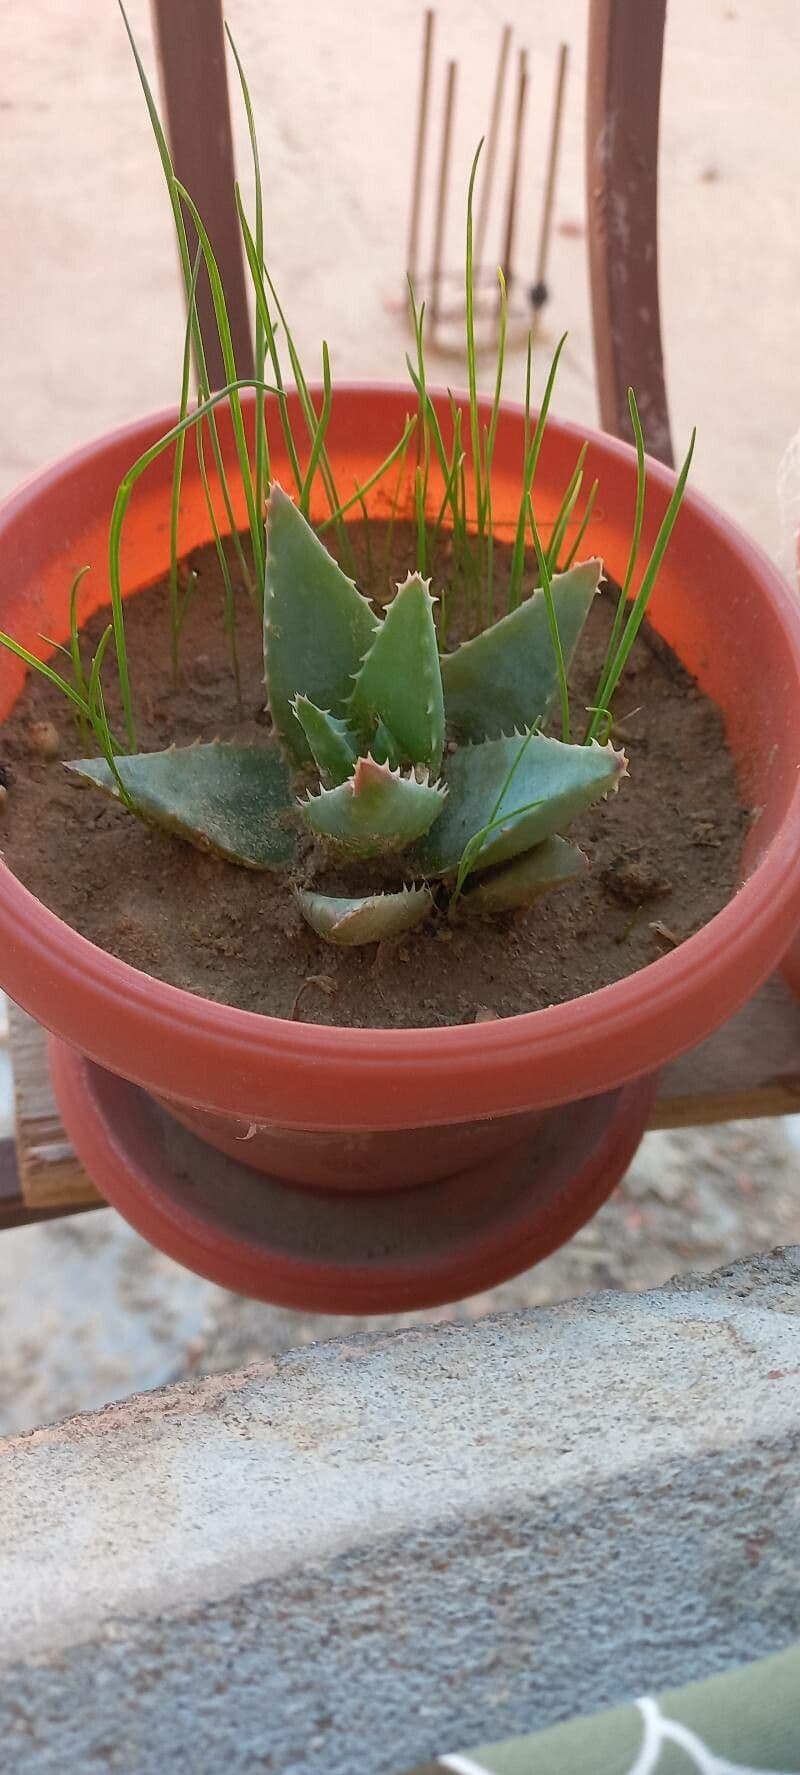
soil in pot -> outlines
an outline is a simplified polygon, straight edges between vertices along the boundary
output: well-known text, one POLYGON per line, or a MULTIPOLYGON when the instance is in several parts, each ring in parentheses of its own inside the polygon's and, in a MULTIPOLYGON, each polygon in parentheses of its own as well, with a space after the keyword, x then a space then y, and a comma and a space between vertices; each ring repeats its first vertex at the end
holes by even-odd
MULTIPOLYGON (((80 745, 59 693, 34 675, 0 734, 0 779, 7 790, 0 813, 0 847, 9 866, 40 900, 91 941, 147 973, 217 1001, 256 1012, 355 1027, 424 1027, 515 1015, 590 992, 641 968, 708 921, 735 892, 746 823, 720 715, 658 636, 644 625, 617 696, 615 740, 630 753, 631 776, 618 793, 584 815, 570 830, 593 864, 586 878, 528 911, 496 920, 423 926, 401 945, 340 951, 316 938, 297 912, 285 878, 238 869, 149 828, 61 773, 57 759, 77 756, 80 745)), ((142 750, 222 737, 262 742, 267 738, 259 621, 244 593, 237 600, 243 715, 237 712, 218 563, 211 547, 191 558, 198 576, 183 636, 183 682, 171 684, 167 583, 148 588, 126 604, 126 628, 142 750)), ((406 525, 394 526, 391 569, 373 576, 372 563, 384 559, 382 525, 351 526, 361 588, 385 599, 414 556, 413 536, 406 525)), ((613 590, 595 600, 570 678, 578 734, 594 695, 614 607, 613 590)), ((100 611, 87 627, 87 642, 95 646, 108 618, 100 611)), ((496 544, 495 571, 500 589, 511 551, 496 544)), ((119 716, 110 675, 107 700, 112 721, 119 716)), ((343 883, 330 876, 327 891, 341 891, 343 883)))

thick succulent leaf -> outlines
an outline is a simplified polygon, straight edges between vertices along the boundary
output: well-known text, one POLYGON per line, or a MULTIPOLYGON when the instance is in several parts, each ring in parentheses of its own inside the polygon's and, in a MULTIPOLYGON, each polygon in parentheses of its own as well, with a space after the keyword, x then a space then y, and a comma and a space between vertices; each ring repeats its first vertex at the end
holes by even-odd
POLYGON ((277 733, 290 756, 303 763, 310 759, 310 748, 291 708, 296 695, 305 695, 319 707, 344 717, 354 677, 374 636, 377 621, 370 606, 332 558, 296 506, 276 483, 272 485, 267 508, 267 548, 264 613, 265 675, 270 708, 277 733))
POLYGON ((424 921, 433 910, 433 898, 429 889, 424 886, 408 888, 396 893, 380 893, 362 898, 339 898, 302 891, 296 895, 303 917, 316 933, 327 941, 342 946, 355 946, 398 937, 424 921))
POLYGON ((531 850, 509 862, 480 876, 473 887, 468 886, 456 903, 459 912, 489 915, 530 905, 554 889, 572 882, 588 869, 588 861, 582 850, 554 834, 531 850))
POLYGON ((334 785, 344 782, 352 773, 357 757, 357 748, 346 722, 319 708, 305 696, 298 696, 293 700, 292 707, 297 720, 301 725, 315 762, 324 781, 334 785))
MULTIPOLYGON (((286 870, 294 861, 297 839, 296 808, 288 769, 276 746, 247 746, 219 742, 117 758, 117 770, 137 812, 144 820, 179 836, 202 849, 249 868, 264 870, 286 870)), ((70 762, 66 768, 114 796, 119 796, 114 776, 104 759, 87 759, 70 762)))
POLYGON ((471 866, 478 871, 518 856, 565 826, 592 803, 616 787, 627 769, 624 753, 616 753, 611 747, 567 745, 553 738, 534 735, 495 740, 457 750, 447 762, 448 799, 440 819, 416 851, 416 861, 423 874, 447 874, 457 869, 466 845, 487 827, 491 826, 471 866))
POLYGON ((364 857, 375 856, 404 849, 426 833, 440 814, 446 802, 446 789, 413 775, 404 776, 369 757, 359 759, 353 777, 343 784, 300 803, 300 814, 316 834, 351 855, 364 857))
POLYGON ((429 583, 417 574, 412 574, 400 585, 359 671, 351 699, 351 718, 370 741, 377 721, 381 723, 395 739, 402 763, 427 765, 434 773, 440 766, 444 742, 444 707, 438 648, 429 583))
MULTIPOLYGON (((538 589, 523 604, 440 661, 447 722, 459 739, 477 742, 531 728, 548 714, 558 688, 558 674, 544 593, 538 589)), ((598 586, 603 563, 594 558, 552 579, 552 592, 565 663, 568 667, 598 586)))

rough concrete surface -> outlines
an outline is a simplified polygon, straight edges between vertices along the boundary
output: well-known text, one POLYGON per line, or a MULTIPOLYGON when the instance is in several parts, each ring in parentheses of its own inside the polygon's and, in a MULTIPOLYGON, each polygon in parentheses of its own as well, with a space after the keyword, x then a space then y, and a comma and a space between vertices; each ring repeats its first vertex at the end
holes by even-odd
POLYGON ((0 1492, 5 1548, 0 1579, 0 1734, 15 1772, 117 1769, 135 1775, 265 1770, 295 1775, 388 1775, 449 1744, 486 1741, 715 1671, 782 1647, 800 1632, 800 1248, 639 1297, 613 1295, 469 1326, 450 1325, 330 1344, 233 1376, 182 1386, 0 1444, 0 1492))
POLYGON ((298 1313, 245 1300, 190 1274, 147 1245, 111 1210, 5 1233, 0 1240, 0 1435, 12 1433, 188 1376, 224 1372, 298 1346, 358 1331, 483 1318, 490 1314, 553 1302, 607 1288, 641 1290, 657 1286, 679 1271, 714 1268, 751 1252, 800 1240, 799 1160, 793 1121, 734 1123, 718 1128, 648 1134, 620 1188, 587 1226, 557 1254, 502 1286, 451 1306, 385 1319, 362 1319, 298 1313))

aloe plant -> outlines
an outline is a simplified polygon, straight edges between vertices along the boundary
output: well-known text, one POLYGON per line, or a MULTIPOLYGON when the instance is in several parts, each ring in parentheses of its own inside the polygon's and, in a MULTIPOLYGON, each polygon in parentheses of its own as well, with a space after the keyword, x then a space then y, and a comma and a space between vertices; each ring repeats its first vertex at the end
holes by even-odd
POLYGON ((574 745, 541 733, 600 583, 601 561, 593 559, 556 576, 510 613, 442 658, 439 651, 430 583, 414 571, 380 614, 330 555, 296 504, 275 483, 267 504, 263 671, 274 734, 262 745, 215 742, 160 752, 74 760, 67 769, 121 800, 141 818, 243 867, 285 872, 302 915, 319 936, 340 946, 370 943, 408 932, 438 910, 483 915, 523 906, 581 874, 586 859, 562 834, 578 814, 619 786, 627 761, 611 744, 574 745), (351 892, 327 894, 314 881, 331 866, 354 877, 351 892), (372 865, 378 880, 363 887, 372 865), (553 645, 553 612, 561 645, 553 645))
POLYGON ((578 514, 588 447, 583 444, 544 546, 537 525, 535 480, 563 338, 557 346, 537 414, 532 413, 532 336, 528 340, 519 500, 504 614, 496 620, 492 471, 503 384, 506 326, 506 287, 499 271, 500 321, 496 373, 488 423, 481 425, 475 355, 471 212, 481 145, 472 162, 467 201, 465 276, 467 405, 449 394, 450 425, 429 391, 425 362, 424 311, 409 288, 416 361, 407 360, 418 405, 387 457, 341 501, 325 441, 334 397, 327 347, 322 345, 323 389, 318 412, 264 253, 261 173, 251 99, 240 58, 233 47, 251 140, 256 199, 255 227, 247 222, 238 186, 234 195, 256 304, 256 376, 238 377, 222 276, 201 216, 177 178, 145 70, 125 19, 167 186, 188 298, 178 421, 129 468, 117 491, 107 539, 111 618, 91 659, 84 660, 78 622, 79 573, 69 601, 69 646, 61 648, 71 679, 2 631, 0 643, 64 694, 84 745, 91 730, 101 756, 76 760, 67 768, 116 798, 139 817, 244 868, 284 872, 306 922, 326 941, 348 946, 399 936, 435 914, 464 917, 510 912, 581 876, 587 860, 562 834, 591 803, 617 789, 628 765, 609 743, 612 703, 681 505, 694 445, 694 434, 647 563, 638 563, 646 492, 644 443, 633 391, 628 395, 637 453, 636 503, 628 566, 582 745, 572 744, 568 671, 602 573, 600 560, 576 561, 599 487, 595 479, 578 514), (242 580, 263 610, 264 674, 273 735, 259 746, 217 742, 144 755, 136 750, 135 711, 125 637, 120 546, 127 508, 140 477, 165 450, 174 452, 170 524, 170 620, 173 675, 180 674, 179 645, 190 595, 179 590, 179 522, 185 447, 192 434, 225 592, 225 621, 237 694, 239 674, 233 583, 224 540, 230 530, 242 580), (387 534, 387 553, 402 487, 412 488, 417 547, 413 567, 386 608, 377 611, 324 546, 323 533, 333 527, 344 562, 352 558, 345 517, 399 463, 387 534), (201 263, 209 279, 227 383, 211 394, 196 299, 201 263), (249 536, 247 549, 234 529, 232 497, 215 421, 221 401, 229 407, 249 536), (273 484, 264 510, 272 460, 268 413, 280 428, 298 503, 273 484), (125 737, 119 741, 108 721, 101 673, 112 642, 125 737), (448 626, 460 599, 470 636, 449 652, 448 626), (243 390, 254 391, 254 465, 242 414, 243 390), (314 530, 308 520, 317 480, 331 511, 314 530), (224 512, 219 518, 203 450, 206 432, 224 512), (290 370, 303 423, 295 436, 287 391, 290 370), (438 614, 428 571, 435 572, 446 544, 438 614), (190 260, 184 205, 198 231, 197 255, 190 260), (557 704, 561 738, 542 731, 557 704), (191 354, 197 366, 197 406, 189 399, 191 354), (411 438, 416 442, 417 466, 406 470, 411 438))

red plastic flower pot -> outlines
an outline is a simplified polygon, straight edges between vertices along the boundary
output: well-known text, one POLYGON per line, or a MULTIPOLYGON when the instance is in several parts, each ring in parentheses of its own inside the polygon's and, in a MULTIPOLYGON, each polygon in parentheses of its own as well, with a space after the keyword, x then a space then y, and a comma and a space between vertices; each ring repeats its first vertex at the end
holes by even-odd
POLYGON ((422 1190, 308 1191, 230 1160, 190 1133, 145 1092, 98 1067, 61 1042, 51 1042, 51 1070, 64 1123, 102 1194, 156 1247, 216 1283, 282 1306, 322 1312, 386 1313, 431 1306, 477 1293, 525 1269, 558 1248, 601 1206, 627 1168, 641 1139, 655 1091, 653 1076, 541 1116, 534 1140, 522 1137, 486 1163, 463 1164, 422 1190))
MULTIPOLYGON (((636 974, 582 998, 480 1026, 402 1030, 337 1029, 261 1016, 212 1003, 149 977, 96 948, 65 925, 0 866, 0 982, 47 1028, 107 1071, 146 1090, 214 1146, 293 1182, 352 1194, 437 1183, 458 1172, 485 1173, 523 1139, 536 1147, 543 1111, 617 1090, 702 1040, 752 994, 787 949, 800 921, 800 618, 788 588, 762 552, 696 493, 688 492, 650 610, 652 621, 722 712, 745 803, 755 809, 742 860, 742 885, 729 904, 698 933, 636 974)), ((33 650, 43 649, 40 635, 65 638, 68 587, 76 569, 89 560, 95 607, 109 601, 105 568, 108 519, 117 483, 139 453, 167 429, 171 416, 161 414, 92 444, 26 484, 0 512, 0 625, 33 650)), ((352 386, 337 391, 327 442, 340 485, 363 482, 399 437, 408 405, 407 390, 352 386)), ((625 445, 597 434, 590 437, 585 474, 600 481, 600 499, 586 544, 618 579, 624 574, 634 502, 635 460, 625 445)), ((148 469, 132 501, 122 556, 126 597, 162 575, 168 566, 169 455, 148 469)), ((495 453, 494 516, 498 533, 509 534, 515 520, 524 422, 518 409, 502 410, 495 453)), ((547 431, 536 480, 542 522, 552 514, 572 471, 581 437, 576 427, 552 421, 547 431)), ((186 457, 181 545, 188 551, 210 539, 205 502, 186 457)), ((671 473, 651 463, 644 544, 651 545, 674 483, 671 473)), ((23 668, 0 649, 0 721, 7 715, 22 687, 23 668)), ((228 426, 220 419, 223 445, 234 462, 228 426)), ((276 447, 275 473, 290 484, 276 447)), ((124 1208, 135 1219, 136 1185, 124 1208)), ((612 1167, 605 1180, 610 1189, 620 1173, 612 1167)))

